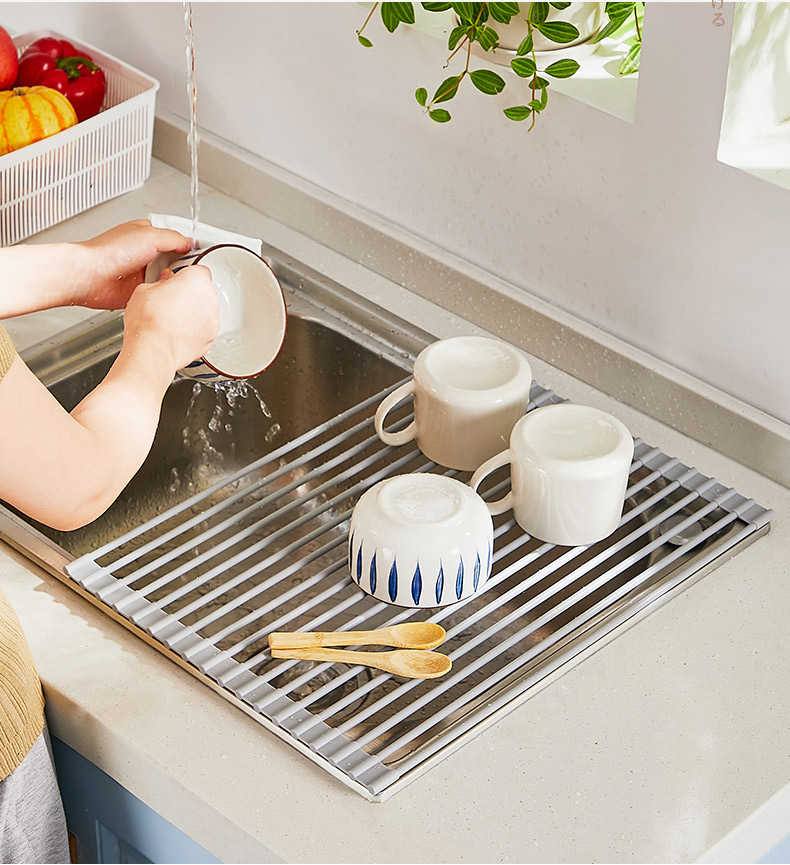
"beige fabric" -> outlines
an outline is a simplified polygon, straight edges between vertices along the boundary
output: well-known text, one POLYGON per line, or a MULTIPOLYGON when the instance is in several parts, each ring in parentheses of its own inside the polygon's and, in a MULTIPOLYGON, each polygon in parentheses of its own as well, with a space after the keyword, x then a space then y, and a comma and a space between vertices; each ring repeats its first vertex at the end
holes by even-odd
POLYGON ((16 354, 14 346, 7 332, 0 322, 0 378, 1 380, 10 367, 16 354))
MULTIPOLYGON (((0 779, 5 778, 19 766, 43 730, 44 721, 43 708, 44 703, 40 683, 29 648, 16 614, 0 590, 0 779)), ((16 355, 14 345, 0 323, 0 380, 9 369, 16 355)))
POLYGON ((29 648, 16 615, 4 595, 0 591, 0 778, 4 778, 17 768, 43 730, 44 720, 43 710, 44 704, 40 683, 29 648))

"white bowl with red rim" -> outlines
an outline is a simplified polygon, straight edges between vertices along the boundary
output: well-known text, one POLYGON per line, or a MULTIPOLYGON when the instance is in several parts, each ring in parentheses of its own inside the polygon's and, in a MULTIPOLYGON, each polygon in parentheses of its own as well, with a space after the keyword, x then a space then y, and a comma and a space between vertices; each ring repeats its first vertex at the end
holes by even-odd
POLYGON ((207 248, 193 250, 173 263, 170 268, 174 273, 198 263, 210 270, 219 305, 219 328, 217 336, 208 351, 178 372, 185 377, 206 382, 250 379, 264 372, 278 355, 285 337, 287 322, 286 302, 279 281, 269 266, 258 254, 244 246, 233 244, 218 244, 207 248))

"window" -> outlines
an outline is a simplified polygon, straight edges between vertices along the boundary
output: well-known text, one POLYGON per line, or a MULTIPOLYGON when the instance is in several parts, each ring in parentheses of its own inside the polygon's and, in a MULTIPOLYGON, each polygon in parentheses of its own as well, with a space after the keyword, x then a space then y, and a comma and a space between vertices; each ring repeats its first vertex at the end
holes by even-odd
POLYGON ((740 2, 735 5, 727 87, 718 154, 718 160, 790 189, 790 2, 740 2))

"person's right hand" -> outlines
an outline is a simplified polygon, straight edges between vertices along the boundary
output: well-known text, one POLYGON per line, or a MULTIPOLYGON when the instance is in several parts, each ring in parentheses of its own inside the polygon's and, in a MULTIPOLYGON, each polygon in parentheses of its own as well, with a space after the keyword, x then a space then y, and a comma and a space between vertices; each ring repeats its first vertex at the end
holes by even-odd
POLYGON ((202 265, 192 265, 174 274, 165 270, 157 283, 141 283, 133 292, 127 304, 124 316, 124 340, 155 338, 172 359, 172 373, 206 353, 218 333, 219 321, 217 296, 212 284, 210 271, 202 265))
POLYGON ((73 273, 77 277, 69 303, 81 306, 98 309, 123 309, 135 288, 145 280, 145 268, 161 252, 172 252, 176 258, 190 250, 190 242, 177 231, 153 227, 148 219, 137 219, 116 226, 93 238, 71 245, 77 256, 73 273))

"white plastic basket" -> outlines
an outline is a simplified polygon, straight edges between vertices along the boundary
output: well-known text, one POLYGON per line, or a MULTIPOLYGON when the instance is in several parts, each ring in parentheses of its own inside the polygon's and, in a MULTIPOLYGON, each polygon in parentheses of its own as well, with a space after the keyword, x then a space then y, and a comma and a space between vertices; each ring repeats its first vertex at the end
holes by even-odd
POLYGON ((36 31, 15 37, 14 42, 20 52, 38 38, 47 35, 66 40, 92 57, 105 73, 107 90, 100 113, 50 137, 0 157, 0 246, 11 245, 96 205, 142 185, 150 173, 155 103, 158 81, 92 46, 49 31, 36 31))

